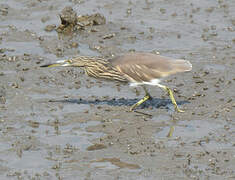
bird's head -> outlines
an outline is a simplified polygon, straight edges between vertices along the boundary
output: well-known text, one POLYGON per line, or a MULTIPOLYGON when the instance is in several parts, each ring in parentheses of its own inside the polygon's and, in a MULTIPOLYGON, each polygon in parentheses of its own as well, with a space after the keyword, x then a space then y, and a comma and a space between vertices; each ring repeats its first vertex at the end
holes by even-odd
POLYGON ((54 67, 61 66, 80 67, 84 67, 87 62, 83 57, 78 57, 76 58, 69 59, 63 60, 59 60, 54 63, 48 64, 46 64, 39 67, 54 67))

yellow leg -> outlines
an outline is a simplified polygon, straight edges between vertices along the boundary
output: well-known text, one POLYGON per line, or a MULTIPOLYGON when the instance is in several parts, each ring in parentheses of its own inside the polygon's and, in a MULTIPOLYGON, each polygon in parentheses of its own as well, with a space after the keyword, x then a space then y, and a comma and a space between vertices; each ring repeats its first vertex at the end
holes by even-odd
POLYGON ((171 126, 169 131, 167 135, 167 137, 172 137, 174 130, 174 126, 171 126))
POLYGON ((144 90, 145 90, 145 94, 146 94, 143 98, 133 105, 131 106, 130 111, 133 111, 136 107, 140 105, 146 101, 151 98, 150 94, 148 93, 146 88, 143 86, 144 90))
POLYGON ((174 97, 172 90, 166 86, 160 85, 161 84, 157 85, 167 91, 168 95, 169 95, 172 102, 174 106, 176 111, 179 112, 184 112, 184 111, 179 109, 174 97))

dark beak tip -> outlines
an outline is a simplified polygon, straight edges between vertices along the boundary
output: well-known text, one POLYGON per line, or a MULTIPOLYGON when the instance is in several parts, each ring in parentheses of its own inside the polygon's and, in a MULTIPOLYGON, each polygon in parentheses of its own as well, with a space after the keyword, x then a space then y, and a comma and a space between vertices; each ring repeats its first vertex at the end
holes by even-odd
POLYGON ((44 64, 46 65, 42 65, 39 67, 48 67, 50 65, 48 64, 44 64))

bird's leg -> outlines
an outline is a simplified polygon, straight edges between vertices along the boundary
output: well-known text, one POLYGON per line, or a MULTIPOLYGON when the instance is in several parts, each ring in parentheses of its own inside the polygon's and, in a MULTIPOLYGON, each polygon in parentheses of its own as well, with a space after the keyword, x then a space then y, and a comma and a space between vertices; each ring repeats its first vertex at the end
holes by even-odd
POLYGON ((149 99, 151 99, 151 97, 147 90, 145 86, 141 86, 143 87, 145 92, 145 96, 140 100, 138 102, 131 106, 130 111, 133 111, 136 107, 140 105, 149 99))
POLYGON ((176 111, 179 112, 184 112, 184 111, 179 109, 174 97, 172 90, 166 86, 158 84, 158 86, 162 88, 166 91, 167 91, 168 94, 174 106, 176 111))
POLYGON ((167 135, 167 137, 172 137, 174 130, 174 126, 171 126, 169 131, 167 135))
POLYGON ((152 100, 152 98, 147 89, 145 86, 142 86, 145 92, 145 96, 148 96, 150 100, 151 98, 152 100))

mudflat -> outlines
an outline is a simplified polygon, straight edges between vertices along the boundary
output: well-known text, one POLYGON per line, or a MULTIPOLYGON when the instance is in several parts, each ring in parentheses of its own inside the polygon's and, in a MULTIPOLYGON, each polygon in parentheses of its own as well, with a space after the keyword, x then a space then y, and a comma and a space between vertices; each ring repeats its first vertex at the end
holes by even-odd
POLYGON ((166 180, 187 179, 235 179, 235 173, 235 95, 234 91, 235 87, 235 1, 220 0, 216 1, 193 0, 171 1, 124 1, 92 0, 48 1, 12 0, 13 1, 0 1, 0 179, 162 179, 166 180), (193 64, 193 71, 175 75, 163 80, 161 83, 173 88, 177 102, 184 113, 176 113, 168 96, 158 87, 148 87, 153 99, 140 106, 138 112, 129 112, 129 107, 143 97, 144 93, 141 88, 137 89, 117 83, 88 78, 80 68, 40 68, 41 65, 80 55, 99 56, 110 58, 130 51, 138 51, 151 52, 175 58, 185 58, 193 64), (171 137, 166 136, 172 127, 174 130, 171 137))

